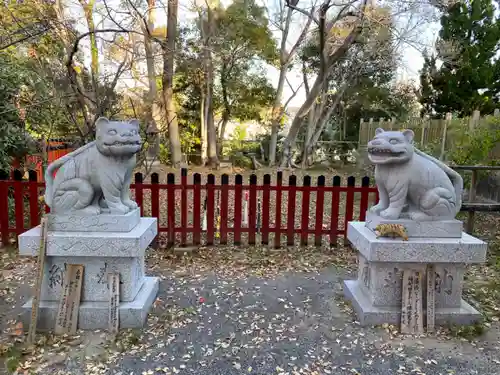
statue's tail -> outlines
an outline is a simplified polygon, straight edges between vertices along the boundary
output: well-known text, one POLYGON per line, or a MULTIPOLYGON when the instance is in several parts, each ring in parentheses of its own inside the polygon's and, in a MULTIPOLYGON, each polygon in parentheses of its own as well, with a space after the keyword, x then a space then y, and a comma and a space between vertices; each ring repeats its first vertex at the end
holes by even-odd
POLYGON ((415 153, 433 162, 437 165, 447 174, 451 181, 453 185, 455 191, 456 199, 456 213, 457 215, 460 211, 462 203, 463 183, 463 179, 461 175, 441 161, 421 151, 416 148, 414 148, 415 153))
POLYGON ((48 165, 44 175, 45 181, 45 192, 44 196, 45 202, 49 207, 52 207, 53 191, 53 184, 54 180, 53 176, 54 172, 66 162, 82 152, 86 150, 95 144, 95 141, 93 141, 65 155, 48 165))

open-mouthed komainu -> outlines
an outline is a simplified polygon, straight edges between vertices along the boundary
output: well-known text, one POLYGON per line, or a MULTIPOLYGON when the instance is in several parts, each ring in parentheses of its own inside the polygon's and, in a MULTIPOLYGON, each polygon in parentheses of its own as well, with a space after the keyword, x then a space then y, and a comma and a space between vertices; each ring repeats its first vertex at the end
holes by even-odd
POLYGON ((101 213, 124 214, 138 207, 136 203, 130 199, 130 185, 136 162, 136 154, 141 148, 141 139, 139 131, 139 123, 136 119, 127 122, 113 121, 101 117, 96 122, 96 140, 58 159, 49 165, 45 173, 46 188, 45 195, 45 201, 53 214, 72 213, 96 215, 101 213), (52 174, 57 170, 54 179, 52 174))
POLYGON ((375 137, 368 144, 368 156, 371 162, 375 164, 375 178, 379 193, 379 202, 369 210, 386 219, 396 219, 407 216, 412 220, 421 221, 453 219, 460 210, 463 187, 463 179, 458 173, 443 163, 413 147, 414 134, 412 130, 394 131, 388 131, 378 128, 375 137))

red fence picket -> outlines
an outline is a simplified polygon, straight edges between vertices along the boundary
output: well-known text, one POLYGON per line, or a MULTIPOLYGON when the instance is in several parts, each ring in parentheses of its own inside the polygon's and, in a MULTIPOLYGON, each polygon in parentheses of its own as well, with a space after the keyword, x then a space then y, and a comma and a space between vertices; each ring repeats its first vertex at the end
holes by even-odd
POLYGON ((318 177, 317 182, 318 189, 316 193, 316 203, 315 234, 315 239, 314 241, 316 246, 320 246, 322 243, 323 224, 324 210, 324 191, 323 187, 325 186, 325 176, 322 175, 318 177))
POLYGON ((261 240, 263 245, 268 245, 269 241, 269 235, 270 227, 269 216, 270 212, 269 208, 270 202, 271 182, 271 178, 270 174, 265 174, 263 178, 264 186, 263 184, 262 203, 262 227, 261 231, 262 235, 261 240))
POLYGON ((212 173, 207 176, 207 196, 206 200, 207 204, 206 206, 207 226, 207 245, 213 245, 214 241, 215 229, 215 223, 214 219, 215 211, 215 190, 214 186, 215 182, 215 177, 212 173))
POLYGON ((248 206, 249 220, 248 219, 249 224, 248 231, 249 231, 248 240, 249 245, 254 245, 256 242, 256 231, 257 217, 256 212, 257 206, 256 208, 257 198, 256 200, 257 194, 257 177, 254 173, 250 176, 249 197, 249 202, 248 206))
POLYGON ((199 173, 195 173, 193 177, 194 188, 193 189, 193 245, 199 245, 201 240, 201 234, 202 230, 201 223, 201 176, 199 173))
POLYGON ((331 211, 330 220, 331 218, 330 235, 330 246, 336 247, 337 245, 338 228, 339 218, 340 191, 340 187, 341 179, 339 176, 334 176, 332 190, 331 211))
POLYGON ((242 184, 243 180, 241 175, 235 175, 235 183, 234 206, 234 239, 233 241, 235 245, 240 245, 241 243, 242 216, 242 201, 243 197, 242 184))
MULTIPOLYGON (((304 189, 302 193, 302 208, 301 227, 302 231, 301 236, 301 242, 300 242, 302 246, 306 246, 308 243, 309 232, 308 234, 309 226, 309 217, 310 195, 310 189, 304 189)), ((311 176, 304 176, 303 181, 303 187, 311 187, 311 176)))
POLYGON ((220 230, 220 244, 227 244, 228 228, 228 222, 229 190, 229 177, 226 173, 221 176, 221 189, 220 212, 220 222, 219 226, 220 230))
POLYGON ((175 213, 176 215, 175 194, 175 175, 172 173, 168 173, 167 178, 167 222, 168 238, 167 242, 169 247, 173 246, 175 242, 175 226, 176 220, 175 213))
POLYGON ((274 247, 277 249, 281 247, 281 241, 282 225, 281 221, 282 217, 282 212, 281 208, 282 204, 282 183, 283 175, 281 171, 277 172, 276 195, 276 201, 275 224, 275 228, 274 233, 275 231, 274 247))
MULTIPOLYGON (((187 196, 188 196, 187 183, 187 169, 182 169, 181 172, 181 229, 187 229, 188 215, 188 204, 187 206, 188 201, 187 196)), ((181 233, 181 246, 186 246, 187 242, 187 230, 183 230, 181 233)))
POLYGON ((5 245, 9 243, 9 235, 10 231, 9 224, 9 199, 8 201, 9 193, 9 182, 7 179, 9 178, 9 174, 4 172, 0 170, 0 227, 2 244, 5 245))
MULTIPOLYGON (((370 202, 376 195, 376 188, 369 186, 370 178, 364 177, 361 181, 361 186, 356 186, 354 177, 348 177, 346 186, 341 186, 341 179, 338 175, 333 178, 332 186, 327 186, 324 176, 319 176, 314 187, 310 176, 305 176, 302 186, 298 186, 296 176, 290 176, 288 186, 282 183, 283 175, 279 171, 275 185, 271 184, 271 175, 265 174, 261 186, 256 175, 251 175, 248 184, 243 184, 243 176, 236 175, 233 184, 228 175, 221 175, 221 184, 216 184, 214 174, 207 175, 207 185, 201 185, 201 176, 197 173, 193 175, 193 182, 189 184, 187 170, 182 170, 180 184, 176 184, 174 173, 167 174, 167 184, 161 184, 158 173, 152 173, 150 183, 144 182, 142 173, 136 173, 131 187, 135 194, 135 200, 144 214, 145 199, 150 199, 151 215, 158 218, 158 234, 167 233, 167 245, 172 246, 178 241, 181 246, 202 244, 201 234, 206 233, 205 245, 228 243, 229 234, 233 233, 235 246, 242 244, 242 233, 248 233, 247 244, 269 244, 271 234, 274 235, 273 247, 281 247, 281 235, 285 233, 287 245, 295 245, 295 235, 300 235, 300 245, 309 245, 309 235, 314 236, 314 245, 321 246, 324 236, 328 236, 331 246, 337 245, 337 236, 346 234, 347 222, 354 219, 355 201, 359 201, 359 219, 363 221, 370 202), (242 204, 244 191, 248 191, 248 227, 242 227, 242 204), (328 208, 330 225, 324 224, 325 210, 325 200, 331 193, 331 207, 328 208), (302 207, 296 219, 296 201, 297 193, 302 207), (282 225, 282 212, 285 207, 287 214, 286 224, 282 225), (287 193, 288 203, 283 207, 283 191, 287 193), (166 203, 161 203, 162 191, 166 192, 166 203), (343 225, 339 229, 340 214, 344 214, 343 225), (276 212, 271 212, 270 205, 276 202, 276 212), (206 228, 201 227, 204 214, 206 217, 206 228), (166 215, 166 226, 159 220, 166 215), (206 198, 202 201, 202 191, 206 191, 206 198), (188 241, 188 233, 192 233, 192 241, 188 241), (275 225, 271 224, 271 214, 275 220, 275 225), (149 190, 151 195, 145 194, 144 190, 149 190), (277 195, 272 201, 272 192, 277 195), (340 211, 341 202, 345 209, 340 211), (232 216, 231 206, 235 208, 232 216), (309 217, 312 212, 316 217, 309 217), (229 199, 233 194, 235 200, 229 199), (189 199, 192 190, 192 200, 189 199)), ((40 216, 39 188, 43 188, 43 182, 37 181, 39 175, 34 171, 29 171, 29 181, 24 180, 21 172, 17 170, 13 172, 14 180, 7 180, 9 175, 0 175, 0 223, 1 239, 4 244, 9 242, 11 234, 18 235, 39 223, 40 216)))

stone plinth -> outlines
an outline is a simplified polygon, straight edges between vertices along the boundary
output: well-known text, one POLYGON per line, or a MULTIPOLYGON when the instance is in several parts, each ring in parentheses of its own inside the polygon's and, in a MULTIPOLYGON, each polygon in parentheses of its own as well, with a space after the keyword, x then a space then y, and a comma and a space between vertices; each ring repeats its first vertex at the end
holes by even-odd
POLYGON ((405 226, 408 236, 408 237, 423 238, 462 238, 463 223, 460 221, 455 219, 435 221, 426 221, 420 222, 407 219, 388 220, 368 211, 366 214, 366 219, 365 226, 371 230, 374 231, 377 225, 382 224, 401 224, 405 226))
MULTIPOLYGON (((370 325, 386 323, 399 325, 401 317, 402 282, 403 270, 412 269, 425 271, 428 264, 435 264, 435 316, 436 324, 469 324, 480 318, 480 313, 462 299, 463 280, 466 264, 485 262, 487 247, 486 243, 465 233, 459 238, 450 237, 434 238, 413 237, 406 240, 381 237, 377 238, 364 222, 349 222, 347 236, 352 245, 359 251, 358 279, 344 281, 344 290, 346 297, 350 299, 362 325, 370 325)), ((423 281, 423 302, 425 311, 427 282, 423 281)), ((402 220, 398 220, 398 224, 402 224, 402 220)), ((442 226, 447 224, 437 224, 442 226)))
MULTIPOLYGON (((120 328, 140 328, 144 323, 148 312, 157 294, 159 282, 158 277, 145 277, 145 265, 144 258, 146 250, 157 234, 157 218, 139 218, 139 209, 125 215, 74 216, 54 215, 49 218, 52 222, 52 227, 62 228, 62 223, 86 223, 84 229, 80 232, 74 231, 76 224, 69 226, 64 230, 49 230, 47 238, 45 267, 41 290, 41 297, 38 327, 43 330, 54 328, 66 268, 68 264, 79 264, 84 266, 81 299, 78 324, 79 329, 106 329, 108 325, 109 303, 108 274, 117 271, 120 275, 120 328), (89 228, 101 228, 90 232, 89 228), (65 220, 70 216, 77 219, 65 220)), ((18 241, 21 255, 38 256, 41 228, 38 226, 20 235, 18 241)), ((24 310, 23 319, 27 325, 30 319, 32 300, 23 305, 24 310)))

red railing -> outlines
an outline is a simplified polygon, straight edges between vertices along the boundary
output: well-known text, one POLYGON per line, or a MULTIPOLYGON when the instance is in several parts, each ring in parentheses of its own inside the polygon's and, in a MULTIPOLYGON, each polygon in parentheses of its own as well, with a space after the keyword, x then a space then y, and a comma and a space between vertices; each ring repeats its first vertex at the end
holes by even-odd
MULTIPOLYGON (((243 184, 243 176, 236 175, 232 184, 228 175, 222 175, 218 184, 213 174, 208 174, 206 183, 202 183, 202 176, 196 172, 192 177, 192 181, 188 182, 187 170, 181 170, 180 184, 176 184, 174 173, 168 173, 166 183, 160 183, 158 174, 152 173, 150 183, 144 183, 142 174, 135 173, 135 182, 131 187, 133 195, 141 210, 141 215, 158 218, 159 242, 169 246, 176 244, 180 246, 226 244, 242 245, 270 244, 277 248, 282 247, 282 239, 289 246, 295 245, 297 239, 301 245, 308 245, 311 238, 316 246, 321 246, 325 238, 331 246, 337 246, 337 236, 345 236, 348 221, 355 219, 363 220, 370 201, 377 200, 377 189, 370 184, 370 177, 362 177, 360 186, 356 186, 355 176, 347 177, 347 186, 341 186, 341 177, 335 176, 327 180, 326 176, 319 176, 314 185, 310 176, 304 176, 302 185, 297 185, 297 176, 291 175, 285 184, 281 171, 277 173, 275 184, 271 184, 271 174, 263 175, 263 183, 259 186, 256 175, 251 175, 247 184, 243 184), (248 226, 243 225, 242 201, 248 195, 248 226)), ((13 180, 0 180, 0 228, 3 244, 7 243, 11 234, 19 235, 28 229, 39 224, 41 213, 45 210, 40 198, 43 193, 44 182, 39 182, 36 171, 29 171, 29 180, 24 180, 21 171, 15 171, 13 180)))

